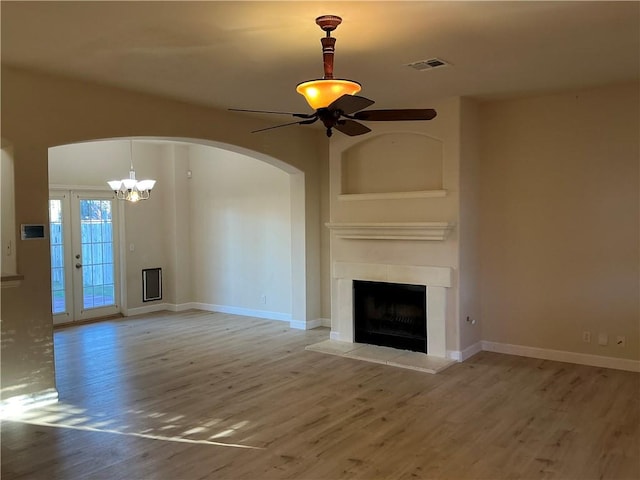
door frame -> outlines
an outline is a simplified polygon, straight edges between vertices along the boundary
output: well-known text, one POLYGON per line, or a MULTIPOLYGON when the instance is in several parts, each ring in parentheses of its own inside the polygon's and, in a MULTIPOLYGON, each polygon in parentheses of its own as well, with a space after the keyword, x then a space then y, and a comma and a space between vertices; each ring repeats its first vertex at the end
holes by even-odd
MULTIPOLYGON (((64 198, 63 204, 66 200, 67 205, 63 207, 63 216, 66 212, 70 220, 74 209, 72 208, 73 194, 87 197, 98 196, 104 196, 105 199, 110 198, 114 200, 112 211, 114 261, 114 277, 118 283, 115 290, 116 311, 112 314, 91 316, 84 318, 76 318, 76 306, 68 303, 76 300, 66 298, 66 314, 53 315, 53 324, 71 323, 106 316, 121 314, 126 316, 127 308, 126 261, 123 247, 125 240, 125 220, 124 216, 125 212, 123 202, 118 202, 110 189, 101 187, 77 185, 49 185, 49 199, 64 198)), ((65 282, 71 281, 71 287, 74 291, 72 297, 75 297, 75 288, 73 284, 74 252, 75 247, 71 228, 64 228, 65 254, 64 253, 65 265, 70 267, 65 269, 65 282)), ((51 268, 51 258, 48 266, 51 268)))
MULTIPOLYGON (((73 286, 72 264, 73 258, 71 245, 72 241, 69 220, 71 216, 70 209, 70 190, 49 189, 49 200, 60 200, 62 212, 63 252, 65 291, 65 311, 62 313, 54 313, 52 308, 52 317, 54 325, 68 323, 74 321, 73 286), (71 290, 72 296, 68 295, 71 290)), ((49 266, 50 273, 52 266, 52 261, 50 255, 49 266)), ((49 227, 50 229, 51 218, 49 218, 49 227)), ((52 296, 52 306, 53 308, 53 294, 52 296)))

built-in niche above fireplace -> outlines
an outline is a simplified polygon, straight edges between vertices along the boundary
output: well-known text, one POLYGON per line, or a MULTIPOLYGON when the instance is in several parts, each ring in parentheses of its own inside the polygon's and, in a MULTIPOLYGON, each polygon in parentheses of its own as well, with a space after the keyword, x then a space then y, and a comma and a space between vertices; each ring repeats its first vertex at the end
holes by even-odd
POLYGON ((427 329, 426 286, 406 284, 353 280, 354 328, 354 338, 355 342, 389 347, 427 353, 427 329))

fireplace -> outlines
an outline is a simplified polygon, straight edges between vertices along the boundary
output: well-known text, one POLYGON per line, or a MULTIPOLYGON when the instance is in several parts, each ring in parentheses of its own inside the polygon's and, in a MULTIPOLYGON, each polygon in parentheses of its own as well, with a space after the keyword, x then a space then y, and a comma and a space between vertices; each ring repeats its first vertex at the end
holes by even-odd
POLYGON ((424 286, 426 290, 426 329, 427 355, 444 358, 447 356, 446 339, 447 307, 448 300, 446 291, 452 286, 452 269, 447 267, 433 266, 419 266, 342 262, 334 262, 332 272, 332 314, 330 339, 345 342, 354 343, 355 339, 354 302, 354 281, 364 281, 424 286))
POLYGON ((427 322, 426 287, 422 285, 353 280, 353 298, 354 338, 355 342, 392 347, 400 349, 427 353, 427 322))

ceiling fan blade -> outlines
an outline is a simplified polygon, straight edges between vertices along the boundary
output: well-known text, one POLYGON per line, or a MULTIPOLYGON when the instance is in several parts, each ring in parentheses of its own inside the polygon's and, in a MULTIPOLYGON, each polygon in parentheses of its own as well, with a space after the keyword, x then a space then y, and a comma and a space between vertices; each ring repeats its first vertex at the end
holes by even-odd
POLYGON ((251 133, 255 133, 273 129, 289 126, 293 125, 297 125, 310 124, 316 122, 319 118, 315 116, 312 118, 307 120, 291 122, 277 125, 260 129, 252 131, 251 132, 251 133))
POLYGON ((350 136, 356 136, 368 133, 372 130, 364 125, 358 122, 351 120, 341 120, 332 127, 343 133, 350 136))
POLYGON ((346 114, 350 114, 366 108, 371 105, 375 103, 374 101, 361 96, 346 94, 340 97, 330 104, 327 108, 330 110, 340 110, 346 114))
POLYGON ((298 118, 311 118, 315 116, 315 113, 306 114, 302 113, 285 112, 277 111, 268 111, 258 110, 242 109, 230 108, 229 111, 245 112, 254 113, 277 114, 291 115, 298 118))
POLYGON ((352 115, 354 119, 365 121, 401 121, 424 120, 430 120, 436 117, 437 113, 434 109, 391 109, 387 110, 376 110, 360 111, 352 115))

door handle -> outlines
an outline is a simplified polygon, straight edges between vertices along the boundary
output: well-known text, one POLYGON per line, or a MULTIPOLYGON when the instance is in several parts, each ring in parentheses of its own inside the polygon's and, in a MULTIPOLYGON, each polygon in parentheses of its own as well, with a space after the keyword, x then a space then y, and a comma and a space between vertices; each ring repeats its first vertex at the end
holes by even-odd
POLYGON ((78 270, 79 269, 82 267, 82 264, 78 263, 76 263, 75 266, 78 270))

